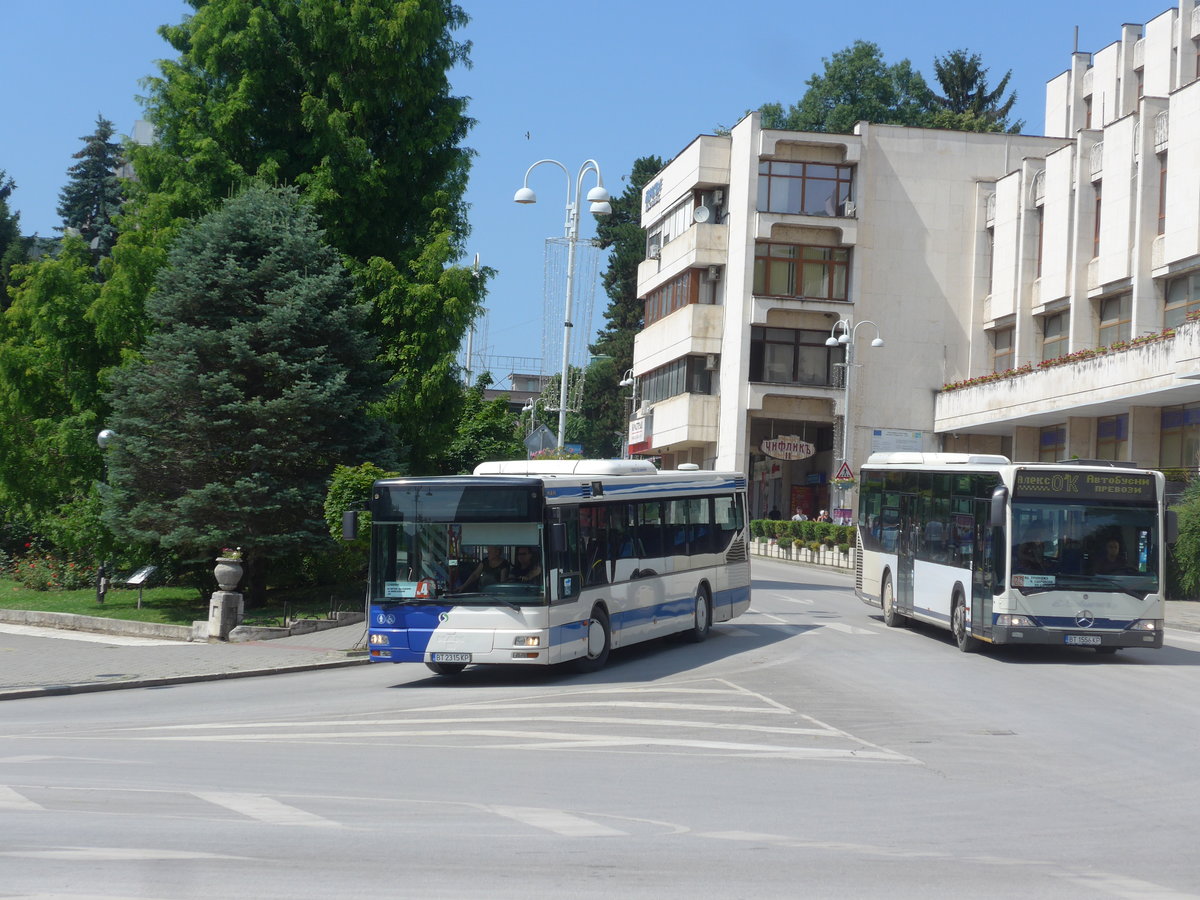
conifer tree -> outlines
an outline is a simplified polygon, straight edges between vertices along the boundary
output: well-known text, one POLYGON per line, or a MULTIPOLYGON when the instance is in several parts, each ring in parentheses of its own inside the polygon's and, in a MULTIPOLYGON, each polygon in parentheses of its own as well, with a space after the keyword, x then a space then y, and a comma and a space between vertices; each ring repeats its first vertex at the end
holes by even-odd
POLYGON ((327 244, 311 210, 293 190, 254 187, 223 205, 181 236, 147 306, 154 327, 139 359, 112 374, 110 427, 119 435, 110 448, 106 522, 120 538, 166 548, 189 560, 212 558, 224 547, 241 546, 248 569, 246 586, 252 603, 261 600, 270 558, 330 546, 321 508, 334 466, 370 460, 388 463, 383 423, 366 415, 369 404, 379 401, 384 380, 373 360, 375 347, 360 323, 362 307, 353 302, 351 281, 337 252, 327 244))
POLYGON ((117 237, 115 220, 124 198, 117 172, 122 162, 119 144, 111 140, 114 133, 113 123, 99 114, 96 121, 96 130, 91 134, 80 138, 84 143, 83 149, 73 155, 77 162, 68 169, 69 181, 60 193, 58 213, 62 218, 65 228, 77 231, 98 259, 109 255, 117 237))

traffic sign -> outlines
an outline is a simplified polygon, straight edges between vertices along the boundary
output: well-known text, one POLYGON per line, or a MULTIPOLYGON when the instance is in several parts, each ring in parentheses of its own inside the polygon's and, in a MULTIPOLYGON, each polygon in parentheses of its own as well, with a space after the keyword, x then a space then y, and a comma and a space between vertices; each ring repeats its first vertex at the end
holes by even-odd
POLYGON ((837 473, 834 477, 833 481, 854 481, 854 475, 847 461, 843 461, 843 462, 837 473))

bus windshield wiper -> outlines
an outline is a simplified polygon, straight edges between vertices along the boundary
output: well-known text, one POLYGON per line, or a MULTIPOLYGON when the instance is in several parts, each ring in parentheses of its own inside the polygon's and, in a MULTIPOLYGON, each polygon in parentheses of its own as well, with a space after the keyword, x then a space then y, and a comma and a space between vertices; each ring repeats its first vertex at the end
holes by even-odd
POLYGON ((455 599, 466 598, 472 599, 485 598, 490 602, 494 602, 503 604, 515 610, 520 610, 521 606, 513 601, 500 597, 478 591, 458 593, 446 593, 446 597, 455 599))

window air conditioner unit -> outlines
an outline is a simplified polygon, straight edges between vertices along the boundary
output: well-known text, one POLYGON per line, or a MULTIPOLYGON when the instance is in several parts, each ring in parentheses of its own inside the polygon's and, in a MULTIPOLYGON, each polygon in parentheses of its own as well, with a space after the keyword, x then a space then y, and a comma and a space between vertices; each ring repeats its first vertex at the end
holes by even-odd
POLYGON ((847 200, 844 206, 844 215, 847 217, 853 217, 856 213, 856 202, 847 200))
POLYGON ((716 282, 720 280, 721 272, 721 267, 717 265, 711 265, 707 267, 705 277, 708 282, 716 282))
POLYGON ((661 247, 658 245, 651 245, 647 252, 647 259, 656 260, 660 258, 661 254, 661 247))
POLYGON ((710 372, 715 371, 719 368, 720 354, 707 354, 705 357, 705 362, 704 366, 705 370, 710 372))

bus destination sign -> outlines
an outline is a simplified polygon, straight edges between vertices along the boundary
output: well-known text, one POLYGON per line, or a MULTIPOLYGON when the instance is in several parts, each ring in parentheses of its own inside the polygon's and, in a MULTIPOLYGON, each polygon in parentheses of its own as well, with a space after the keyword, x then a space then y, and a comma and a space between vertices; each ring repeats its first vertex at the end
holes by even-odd
POLYGON ((1155 479, 1151 474, 1126 471, 1063 471, 1031 469, 1019 469, 1016 474, 1013 492, 1014 499, 1035 500, 1077 500, 1152 503, 1156 501, 1155 479))

